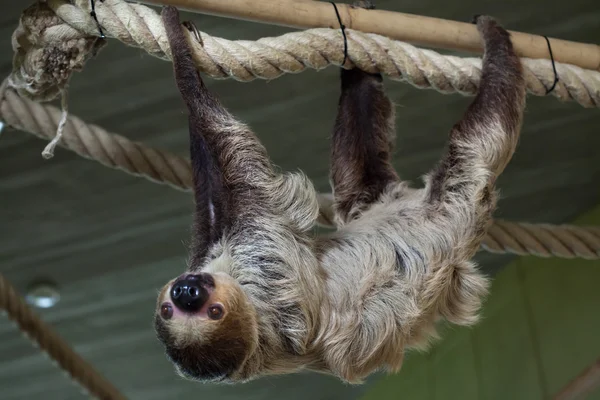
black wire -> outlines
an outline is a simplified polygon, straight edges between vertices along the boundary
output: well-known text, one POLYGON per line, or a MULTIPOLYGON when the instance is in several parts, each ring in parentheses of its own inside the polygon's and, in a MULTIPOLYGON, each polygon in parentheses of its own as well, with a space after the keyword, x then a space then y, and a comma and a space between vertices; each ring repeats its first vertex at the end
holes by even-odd
POLYGON ((548 47, 551 59, 553 69, 555 77, 554 81, 552 85, 549 89, 546 90, 546 94, 548 94, 553 91, 556 86, 557 82, 558 84, 559 79, 555 65, 555 63, 550 42, 547 36, 543 36, 546 40, 548 47))
POLYGON ((344 65, 347 59, 348 54, 348 50, 347 39, 345 31, 345 26, 342 22, 337 6, 334 2, 330 2, 333 6, 341 29, 344 40, 344 58, 342 64, 343 65, 344 65))
MULTIPOLYGON (((105 38, 105 36, 103 32, 97 17, 95 10, 95 0, 90 0, 91 10, 90 14, 96 22, 100 35, 101 38, 105 38)), ((99 0, 102 2, 104 2, 104 0, 99 0)))

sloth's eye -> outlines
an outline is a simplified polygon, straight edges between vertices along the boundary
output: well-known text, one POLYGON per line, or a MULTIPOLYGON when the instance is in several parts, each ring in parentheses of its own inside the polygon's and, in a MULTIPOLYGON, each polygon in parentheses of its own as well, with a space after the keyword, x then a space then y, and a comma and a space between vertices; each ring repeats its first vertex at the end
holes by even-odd
POLYGON ((222 318, 224 313, 222 306, 218 305, 211 305, 208 309, 208 317, 213 320, 218 320, 222 318))
POLYGON ((171 305, 167 303, 164 303, 161 307, 160 313, 162 318, 166 320, 170 319, 173 315, 173 309, 171 305))

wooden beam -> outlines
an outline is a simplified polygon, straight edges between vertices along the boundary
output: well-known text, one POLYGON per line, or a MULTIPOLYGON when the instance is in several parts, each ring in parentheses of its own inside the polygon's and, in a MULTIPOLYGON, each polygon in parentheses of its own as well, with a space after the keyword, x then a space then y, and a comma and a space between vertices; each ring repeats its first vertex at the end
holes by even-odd
MULTIPOLYGON (((373 33, 425 47, 479 53, 483 51, 478 32, 473 24, 442 19, 381 10, 367 10, 340 3, 336 4, 343 22, 347 28, 369 33, 373 33)), ((172 5, 184 10, 212 15, 301 29, 316 28, 339 28, 339 23, 332 4, 324 1, 286 0, 142 0, 142 2, 157 5, 172 5)), ((600 45, 582 43, 550 38, 554 59, 559 62, 576 65, 583 68, 600 71, 600 45)), ((548 44, 543 36, 511 31, 513 43, 518 56, 539 59, 550 59, 548 44)), ((472 16, 466 15, 465 21, 472 16)))
POLYGON ((554 400, 569 400, 584 399, 586 394, 590 394, 596 388, 600 387, 600 357, 594 363, 589 366, 563 388, 554 398, 554 400))

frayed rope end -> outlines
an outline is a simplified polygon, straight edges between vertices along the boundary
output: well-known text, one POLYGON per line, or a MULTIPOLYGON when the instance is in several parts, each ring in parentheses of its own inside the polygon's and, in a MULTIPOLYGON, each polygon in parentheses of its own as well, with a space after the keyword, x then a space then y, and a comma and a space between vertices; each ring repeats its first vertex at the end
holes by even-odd
POLYGON ((54 155, 54 151, 56 147, 61 139, 63 135, 64 128, 66 124, 68 116, 67 91, 66 86, 61 92, 61 109, 62 111, 61 118, 58 125, 55 137, 51 140, 41 153, 44 159, 51 159, 54 155))

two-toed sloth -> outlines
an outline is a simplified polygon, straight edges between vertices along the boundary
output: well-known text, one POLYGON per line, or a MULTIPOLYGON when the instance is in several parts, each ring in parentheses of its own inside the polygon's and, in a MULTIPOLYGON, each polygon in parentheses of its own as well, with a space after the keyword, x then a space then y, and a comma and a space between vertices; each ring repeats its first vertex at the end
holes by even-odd
POLYGON ((399 371, 406 349, 424 346, 434 335, 438 319, 461 325, 474 324, 489 282, 471 261, 491 221, 496 202, 495 182, 513 155, 519 138, 526 95, 520 60, 514 52, 508 32, 490 17, 480 16, 475 21, 485 47, 479 92, 461 120, 450 129, 448 148, 439 164, 424 178, 424 189, 411 188, 399 178, 390 161, 396 120, 393 105, 384 92, 381 76, 356 69, 341 69, 341 94, 332 136, 331 175, 337 231, 317 237, 312 230, 319 212, 316 190, 302 173, 280 173, 272 164, 265 149, 251 130, 228 112, 206 88, 192 60, 187 33, 180 23, 177 8, 165 7, 162 14, 172 54, 176 83, 189 111, 189 132, 195 196, 195 215, 188 271, 167 283, 158 295, 155 330, 177 372, 184 377, 205 382, 244 382, 260 376, 307 370, 331 374, 347 382, 358 383, 375 370, 399 371))

